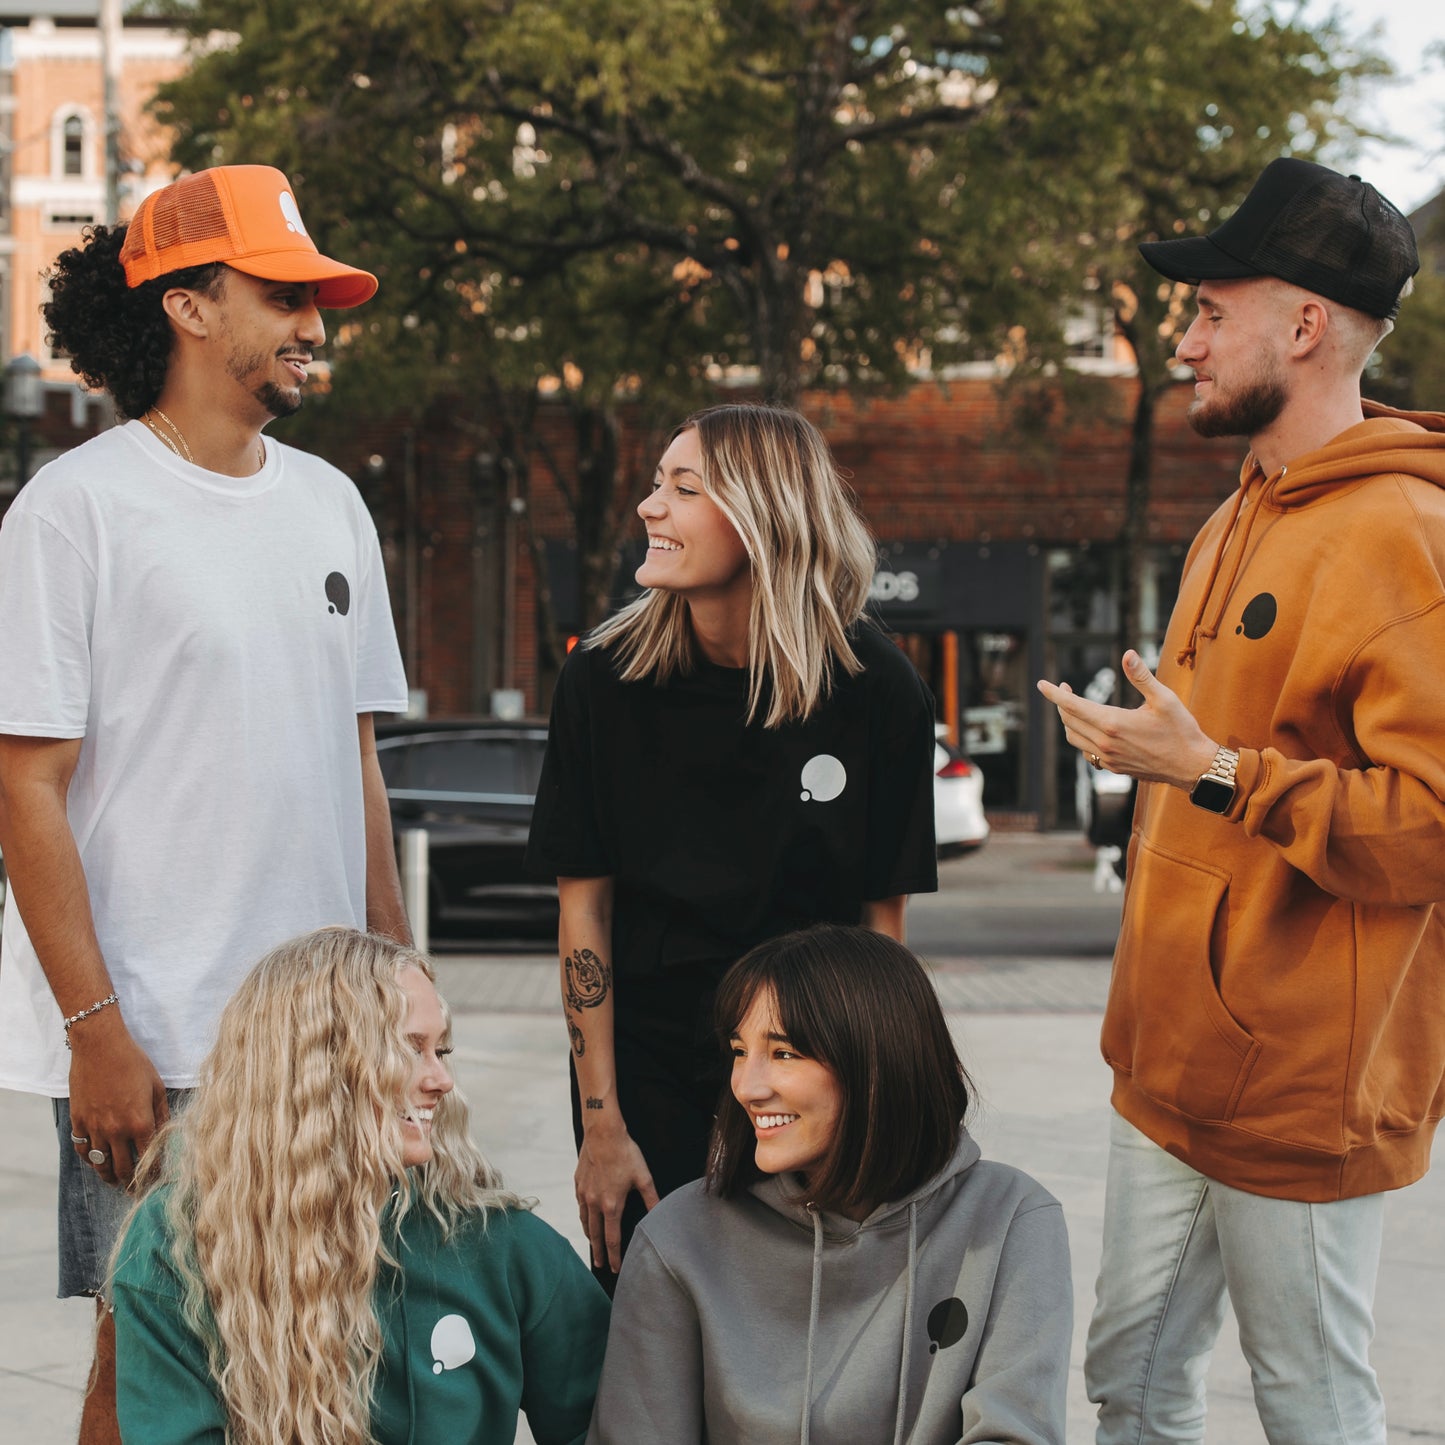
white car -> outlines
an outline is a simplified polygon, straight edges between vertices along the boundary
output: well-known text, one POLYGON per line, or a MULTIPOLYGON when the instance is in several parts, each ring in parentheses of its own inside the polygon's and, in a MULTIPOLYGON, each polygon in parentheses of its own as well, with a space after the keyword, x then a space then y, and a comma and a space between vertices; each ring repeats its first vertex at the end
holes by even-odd
POLYGON ((939 856, 951 856, 969 852, 981 847, 990 833, 983 806, 984 779, 980 769, 963 752, 940 738, 935 743, 934 765, 935 769, 934 787, 935 831, 939 856))

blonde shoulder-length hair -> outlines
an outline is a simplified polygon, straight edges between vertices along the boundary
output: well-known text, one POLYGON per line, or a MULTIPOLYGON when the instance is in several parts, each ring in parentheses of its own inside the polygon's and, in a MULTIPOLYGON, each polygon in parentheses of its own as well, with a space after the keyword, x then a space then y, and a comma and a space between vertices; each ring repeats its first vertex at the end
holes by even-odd
MULTIPOLYGON (((854 676, 862 669, 846 634, 864 613, 876 561, 876 546, 820 432, 797 411, 769 405, 730 404, 712 407, 688 417, 671 436, 696 429, 702 460, 702 487, 738 533, 750 562, 752 583, 748 643, 748 719, 751 723, 765 707, 765 728, 809 718, 830 692, 835 664, 854 676)), ((650 677, 659 682, 690 671, 697 660, 697 645, 683 596, 653 588, 590 633, 586 646, 614 648, 625 682, 650 677)))
POLYGON ((408 1004, 399 976, 411 967, 435 980, 428 958, 385 937, 328 927, 273 949, 247 976, 222 1014, 218 1035, 190 1104, 159 1133, 138 1166, 139 1194, 168 1182, 165 1211, 188 1322, 206 1342, 212 1372, 228 1416, 228 1445, 363 1445, 371 1440, 370 1402, 383 1342, 373 1299, 380 1261, 395 1265, 395 1228, 409 1208, 424 1208, 450 1233, 465 1219, 494 1208, 520 1206, 470 1141, 466 1104, 455 1090, 440 1101, 431 1127, 432 1161, 410 1172, 403 1163, 401 1107, 416 1058, 403 1037, 408 1004))

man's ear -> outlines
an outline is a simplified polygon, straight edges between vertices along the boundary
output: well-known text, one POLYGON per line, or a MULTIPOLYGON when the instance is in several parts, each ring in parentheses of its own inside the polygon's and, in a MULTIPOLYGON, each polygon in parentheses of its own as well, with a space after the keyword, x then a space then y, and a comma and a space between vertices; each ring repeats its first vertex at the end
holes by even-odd
POLYGON ((1289 341, 1290 354, 1294 360, 1302 360, 1319 348, 1329 330, 1330 318, 1328 307, 1324 302, 1311 295, 1300 302, 1295 310, 1289 341))
POLYGON ((191 289, 176 287, 166 291, 161 298, 161 305, 175 328, 184 334, 198 340, 208 339, 213 323, 213 314, 203 293, 191 289))

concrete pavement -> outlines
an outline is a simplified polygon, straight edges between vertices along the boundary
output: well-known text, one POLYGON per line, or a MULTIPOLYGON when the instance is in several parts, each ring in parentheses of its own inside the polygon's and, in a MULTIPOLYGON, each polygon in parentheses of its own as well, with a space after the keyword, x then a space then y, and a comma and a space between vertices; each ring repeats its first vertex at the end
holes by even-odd
MULTIPOLYGON (((1071 1232, 1077 1317, 1068 1440, 1085 1445, 1093 1436, 1079 1368, 1099 1253, 1108 1121, 1108 1073, 1097 1052, 1098 1017, 1107 983, 1107 960, 976 956, 964 937, 931 953, 939 990, 981 1098, 973 1129, 987 1154, 1026 1169, 1062 1200, 1071 1232)), ((555 965, 547 955, 495 957, 449 956, 439 959, 442 990, 455 1011, 456 1074, 471 1103, 476 1136, 513 1186, 538 1199, 538 1213, 580 1245, 570 1185, 573 1156, 568 1119, 565 1036, 557 1012, 555 965)), ((90 1309, 84 1302, 54 1300, 53 1135, 47 1101, 0 1091, 0 1127, 8 1144, 0 1170, 0 1412, 4 1438, 29 1445, 64 1445, 73 1440, 89 1349, 90 1309)), ((1445 1441, 1445 1373, 1438 1365, 1445 1307, 1445 1173, 1440 1171, 1390 1198, 1378 1292, 1375 1360, 1390 1407, 1390 1443, 1445 1441)), ((1117 918, 1118 896, 1093 893, 1091 854, 1073 837, 997 834, 981 854, 945 865, 944 886, 1003 907, 1037 910, 1073 905, 1117 918)), ((1208 1445, 1263 1445, 1231 1319, 1211 1363, 1208 1445)), ((938 906, 920 898, 915 911, 938 906)))

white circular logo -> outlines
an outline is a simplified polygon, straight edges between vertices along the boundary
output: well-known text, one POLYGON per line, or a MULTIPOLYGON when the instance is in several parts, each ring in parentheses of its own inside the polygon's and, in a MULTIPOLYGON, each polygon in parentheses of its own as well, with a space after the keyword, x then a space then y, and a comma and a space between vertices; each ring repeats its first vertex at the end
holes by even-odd
POLYGON ((448 1314, 438 1320, 431 1333, 430 1346, 434 1359, 433 1374, 440 1374, 445 1370, 456 1369, 472 1360, 477 1352, 473 1334, 467 1321, 462 1315, 448 1314))
POLYGON ((297 204, 289 191, 283 191, 280 195, 279 200, 280 208, 288 231, 304 236, 308 234, 301 218, 297 204))
POLYGON ((822 754, 810 759, 803 767, 801 777, 802 790, 801 797, 803 801, 827 802, 836 799, 845 789, 847 778, 846 770, 840 760, 830 755, 822 754))

